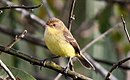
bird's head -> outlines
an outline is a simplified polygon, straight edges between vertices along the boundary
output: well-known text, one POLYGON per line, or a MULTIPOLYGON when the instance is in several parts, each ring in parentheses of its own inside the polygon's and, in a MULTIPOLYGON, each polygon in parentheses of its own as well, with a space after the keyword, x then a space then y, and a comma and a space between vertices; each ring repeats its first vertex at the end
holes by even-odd
POLYGON ((46 23, 47 26, 51 28, 55 28, 60 30, 64 29, 65 25, 64 24, 60 19, 56 18, 50 18, 46 23))

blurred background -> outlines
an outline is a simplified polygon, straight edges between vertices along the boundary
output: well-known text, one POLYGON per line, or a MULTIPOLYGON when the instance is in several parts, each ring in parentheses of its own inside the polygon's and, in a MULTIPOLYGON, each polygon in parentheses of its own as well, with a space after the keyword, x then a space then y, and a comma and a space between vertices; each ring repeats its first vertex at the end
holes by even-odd
MULTIPOLYGON (((72 24, 72 28, 71 31, 74 36, 82 49, 93 40, 105 32, 110 29, 112 29, 112 31, 108 33, 105 37, 99 40, 94 44, 85 50, 89 55, 103 67, 108 71, 110 70, 114 63, 129 56, 130 45, 124 32, 123 26, 118 26, 120 27, 112 28, 114 27, 120 23, 121 23, 121 16, 123 13, 125 19, 128 30, 129 33, 130 31, 129 23, 130 21, 130 1, 128 0, 77 0, 75 6, 74 11, 75 19, 72 24)), ((43 41, 44 41, 43 37, 44 33, 44 27, 31 20, 30 18, 14 9, 7 9, 5 10, 0 10, 0 45, 6 45, 10 43, 14 38, 13 33, 17 32, 21 32, 26 29, 28 31, 28 35, 32 36, 43 41), (9 35, 8 32, 12 32, 9 35)), ((23 60, 13 56, 2 53, 0 56, 0 59, 8 66, 17 68, 23 71, 25 71, 34 77, 38 80, 54 80, 58 74, 58 72, 46 68, 42 68, 42 70, 40 70, 39 66, 35 66, 23 60)), ((22 40, 13 46, 13 48, 26 53, 39 59, 43 59, 48 58, 53 56, 47 49, 42 46, 25 40, 22 40)), ((72 0, 46 0, 54 16, 60 19, 64 22, 66 26, 68 25, 69 15, 72 0)), ((85 69, 79 62, 78 60, 74 60, 74 65, 75 71, 84 75, 90 77, 94 80, 104 80, 106 76, 104 76, 97 71, 97 72, 90 70, 85 69)), ((118 80, 130 80, 129 75, 130 77, 130 71, 129 73, 130 68, 118 68, 112 73, 117 79, 118 80)), ((41 19, 46 22, 49 18, 48 14, 44 5, 34 9, 26 10, 34 14, 41 19)), ((41 4, 41 0, 8 0, 11 2, 18 5, 33 6, 41 4)), ((59 64, 63 66, 68 62, 65 58, 60 58, 60 61, 59 59, 55 59, 54 61, 59 64)), ((0 7, 4 7, 7 6, 6 0, 0 0, 0 7)), ((127 62, 122 65, 128 67, 129 66, 129 62, 127 62)), ((58 80, 65 80, 65 76, 63 76, 58 80)))

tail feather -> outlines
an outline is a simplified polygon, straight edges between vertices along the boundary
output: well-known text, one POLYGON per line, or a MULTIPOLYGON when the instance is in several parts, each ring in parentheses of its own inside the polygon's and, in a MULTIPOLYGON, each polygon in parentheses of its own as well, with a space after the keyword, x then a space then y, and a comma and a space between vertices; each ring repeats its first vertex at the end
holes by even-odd
POLYGON ((95 70, 95 69, 91 62, 82 54, 78 55, 77 56, 77 57, 79 60, 83 65, 84 66, 89 69, 91 69, 95 70))

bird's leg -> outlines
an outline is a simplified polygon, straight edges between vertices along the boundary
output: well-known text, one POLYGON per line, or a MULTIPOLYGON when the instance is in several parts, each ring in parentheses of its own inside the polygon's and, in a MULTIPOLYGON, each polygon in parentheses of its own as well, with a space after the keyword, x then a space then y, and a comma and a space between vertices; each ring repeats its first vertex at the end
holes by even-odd
POLYGON ((73 63, 72 58, 69 62, 69 66, 70 70, 74 71, 73 63))
MULTIPOLYGON (((70 66, 70 70, 74 71, 74 68, 73 65, 74 67, 73 63, 72 58, 69 65, 70 66)), ((74 80, 78 78, 77 77, 76 75, 74 80)))
POLYGON ((64 69, 65 77, 67 80, 71 80, 69 79, 71 78, 67 77, 67 72, 69 69, 73 71, 74 70, 73 65, 72 59, 73 58, 69 57, 69 60, 65 68, 64 69))
POLYGON ((64 70, 64 73, 68 73, 67 72, 70 68, 71 61, 72 61, 70 57, 69 56, 69 60, 64 70))
MULTIPOLYGON (((74 71, 73 63, 72 58, 69 58, 69 60, 64 70, 65 76, 65 78, 70 80, 67 76, 67 72, 69 69, 73 71, 74 71)), ((78 76, 75 76, 75 80, 77 77, 78 76)))

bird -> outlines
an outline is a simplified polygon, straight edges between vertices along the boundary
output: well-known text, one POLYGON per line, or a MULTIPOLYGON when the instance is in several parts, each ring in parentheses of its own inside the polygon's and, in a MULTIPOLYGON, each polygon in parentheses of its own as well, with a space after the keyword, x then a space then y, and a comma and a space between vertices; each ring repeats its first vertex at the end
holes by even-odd
POLYGON ((78 44, 76 40, 71 33, 67 28, 65 25, 60 19, 53 17, 54 18, 50 18, 46 23, 44 35, 44 40, 47 47, 51 52, 53 54, 57 56, 71 58, 75 57, 78 58, 78 59, 82 65, 89 69, 91 69, 95 70, 95 68, 91 62, 83 55, 78 44))

